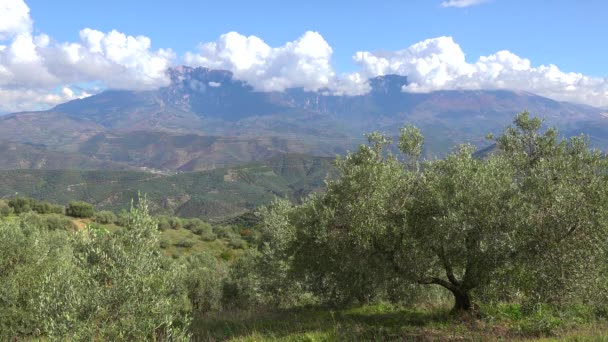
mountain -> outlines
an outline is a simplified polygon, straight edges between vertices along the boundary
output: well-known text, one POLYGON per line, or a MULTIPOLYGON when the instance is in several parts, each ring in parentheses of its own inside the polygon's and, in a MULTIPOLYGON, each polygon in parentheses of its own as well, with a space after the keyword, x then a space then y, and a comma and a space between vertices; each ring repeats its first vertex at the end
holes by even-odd
POLYGON ((427 157, 444 155, 457 143, 470 142, 482 148, 489 144, 483 137, 488 133, 497 133, 510 123, 515 114, 525 110, 546 119, 547 125, 556 125, 566 135, 587 133, 595 146, 608 150, 608 118, 604 110, 584 105, 556 101, 526 92, 502 90, 459 90, 424 93, 403 92, 402 88, 409 83, 406 77, 390 75, 370 79, 371 92, 360 96, 330 96, 324 89, 316 92, 290 88, 283 92, 259 92, 227 71, 182 66, 167 70, 172 84, 154 91, 109 90, 87 98, 68 102, 44 112, 18 113, 0 117, 0 136, 9 141, 40 145, 53 150, 83 154, 101 160, 122 163, 130 166, 183 171, 202 170, 263 160, 287 153, 302 153, 321 156, 340 154, 365 141, 363 134, 377 129, 391 135, 397 135, 399 127, 410 122, 421 128, 426 137, 425 153, 427 157))
POLYGON ((199 217, 209 220, 221 220, 229 217, 233 217, 270 202, 277 196, 297 200, 313 191, 321 189, 324 184, 324 180, 334 172, 333 159, 293 154, 274 157, 265 162, 252 163, 232 168, 220 168, 208 171, 179 173, 175 175, 167 175, 137 171, 120 171, 30 170, 20 170, 0 171, 0 198, 18 195, 64 204, 76 200, 83 200, 94 204, 98 210, 107 209, 117 211, 130 208, 131 200, 137 198, 139 192, 145 193, 151 202, 153 211, 157 213, 173 214, 186 217, 199 217))

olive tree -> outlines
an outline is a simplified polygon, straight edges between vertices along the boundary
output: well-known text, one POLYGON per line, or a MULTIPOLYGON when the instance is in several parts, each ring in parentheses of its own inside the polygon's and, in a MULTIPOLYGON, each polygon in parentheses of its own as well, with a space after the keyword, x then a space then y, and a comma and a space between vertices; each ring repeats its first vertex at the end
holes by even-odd
MULTIPOLYGON (((459 146, 444 160, 418 162, 424 140, 418 130, 410 126, 402 129, 399 146, 406 158, 402 160, 388 151, 390 139, 378 133, 369 134, 369 144, 337 161, 339 176, 327 184, 326 192, 312 197, 289 212, 289 223, 294 233, 289 247, 292 272, 318 292, 341 291, 344 296, 362 299, 386 288, 389 284, 404 283, 441 286, 454 294, 454 311, 467 311, 473 307, 471 291, 489 285, 498 274, 509 268, 532 268, 536 261, 557 259, 567 254, 569 262, 562 264, 562 279, 572 274, 579 274, 590 254, 599 249, 589 248, 605 241, 607 205, 604 200, 607 191, 606 162, 598 152, 591 151, 582 136, 560 141, 556 130, 551 129, 541 132, 541 121, 523 113, 515 117, 514 126, 507 128, 503 135, 496 139, 497 151, 484 159, 474 158, 472 146, 459 146)), ((550 269, 543 268, 535 271, 551 275, 550 269)))

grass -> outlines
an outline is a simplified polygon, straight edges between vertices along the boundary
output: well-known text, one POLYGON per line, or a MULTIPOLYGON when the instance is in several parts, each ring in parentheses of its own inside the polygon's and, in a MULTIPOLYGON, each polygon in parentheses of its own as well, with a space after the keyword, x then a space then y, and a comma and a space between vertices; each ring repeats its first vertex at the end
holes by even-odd
POLYGON ((449 314, 450 306, 444 305, 431 307, 405 308, 384 304, 380 304, 341 310, 332 310, 317 308, 277 311, 269 311, 227 312, 195 319, 192 326, 193 341, 497 341, 525 340, 530 341, 608 341, 608 324, 601 322, 586 323, 559 329, 549 335, 539 336, 534 334, 526 335, 517 329, 517 322, 505 320, 496 322, 468 317, 454 317, 449 314))

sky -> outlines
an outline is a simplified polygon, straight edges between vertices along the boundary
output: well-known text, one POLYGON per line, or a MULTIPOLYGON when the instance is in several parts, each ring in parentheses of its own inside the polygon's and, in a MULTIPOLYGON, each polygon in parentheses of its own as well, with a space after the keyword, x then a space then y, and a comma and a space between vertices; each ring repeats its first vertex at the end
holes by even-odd
POLYGON ((369 91, 368 78, 393 73, 408 76, 410 84, 401 90, 411 92, 423 92, 446 89, 510 89, 527 91, 561 100, 608 107, 608 46, 607 1, 601 0, 377 0, 323 1, 235 0, 213 1, 175 0, 171 1, 107 0, 102 1, 48 0, 0 0, 0 112, 44 109, 71 99, 88 96, 107 88, 130 89, 153 89, 167 84, 166 68, 182 64, 231 70, 235 77, 248 82, 258 90, 281 91, 290 87, 302 87, 308 90, 328 89, 335 95, 359 95, 369 91))

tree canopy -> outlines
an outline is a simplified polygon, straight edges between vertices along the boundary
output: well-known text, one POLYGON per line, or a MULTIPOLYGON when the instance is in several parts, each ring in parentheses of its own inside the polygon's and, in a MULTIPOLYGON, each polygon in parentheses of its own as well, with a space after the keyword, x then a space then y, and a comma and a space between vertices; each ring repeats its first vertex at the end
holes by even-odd
POLYGON ((403 127, 399 140, 400 156, 390 152, 391 139, 379 133, 369 134, 369 145, 362 145, 357 151, 337 160, 338 177, 328 182, 326 192, 312 196, 300 206, 277 204, 263 215, 269 243, 279 247, 281 258, 290 262, 291 274, 307 284, 311 290, 338 301, 355 299, 364 300, 380 292, 389 293, 406 284, 432 284, 442 286, 454 295, 456 311, 473 308, 471 295, 474 291, 497 283, 498 277, 526 291, 543 291, 554 294, 592 277, 600 270, 587 262, 603 256, 603 245, 606 240, 608 205, 605 200, 608 189, 607 160, 598 152, 590 149, 584 136, 561 139, 556 129, 542 129, 542 121, 525 112, 516 116, 513 126, 508 127, 495 141, 497 151, 484 158, 475 158, 473 146, 459 145, 445 160, 419 161, 424 139, 419 130, 412 126, 403 127))

